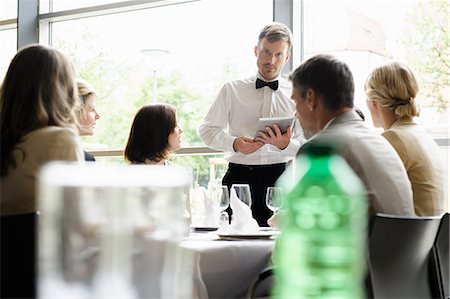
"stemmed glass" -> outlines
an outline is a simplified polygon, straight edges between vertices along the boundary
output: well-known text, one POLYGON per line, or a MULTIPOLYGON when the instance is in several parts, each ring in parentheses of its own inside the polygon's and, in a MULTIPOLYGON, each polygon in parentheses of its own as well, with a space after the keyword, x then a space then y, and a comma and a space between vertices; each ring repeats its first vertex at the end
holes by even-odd
POLYGON ((281 187, 268 187, 266 193, 266 205, 274 214, 282 207, 283 203, 283 195, 281 187))
POLYGON ((239 199, 250 207, 251 207, 252 203, 250 188, 248 184, 234 184, 230 187, 236 191, 236 194, 239 199))
POLYGON ((226 231, 228 230, 229 222, 229 218, 228 213, 224 210, 226 210, 230 203, 229 191, 227 186, 215 186, 214 188, 213 186, 212 198, 215 205, 217 207, 220 209, 219 227, 219 231, 226 231))
POLYGON ((216 186, 213 188, 213 192, 212 194, 214 203, 219 207, 221 212, 226 210, 229 205, 230 201, 229 200, 229 194, 228 187, 226 186, 216 186))

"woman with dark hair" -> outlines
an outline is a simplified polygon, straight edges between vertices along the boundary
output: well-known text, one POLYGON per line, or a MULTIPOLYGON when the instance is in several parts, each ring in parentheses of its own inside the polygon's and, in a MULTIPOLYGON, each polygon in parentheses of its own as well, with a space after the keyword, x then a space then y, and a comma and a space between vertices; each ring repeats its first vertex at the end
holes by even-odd
POLYGON ((37 211, 35 185, 39 170, 45 164, 53 160, 66 161, 83 161, 83 155, 75 125, 74 109, 79 103, 77 88, 72 65, 67 57, 55 49, 36 44, 20 49, 11 62, 0 89, 1 170, 1 199, 0 210, 2 215, 10 215, 31 213, 37 211))
POLYGON ((172 105, 166 104, 155 104, 142 107, 138 112, 133 121, 125 151, 125 159, 132 164, 167 165, 167 160, 172 152, 180 148, 182 129, 178 126, 176 118, 176 109, 172 105))

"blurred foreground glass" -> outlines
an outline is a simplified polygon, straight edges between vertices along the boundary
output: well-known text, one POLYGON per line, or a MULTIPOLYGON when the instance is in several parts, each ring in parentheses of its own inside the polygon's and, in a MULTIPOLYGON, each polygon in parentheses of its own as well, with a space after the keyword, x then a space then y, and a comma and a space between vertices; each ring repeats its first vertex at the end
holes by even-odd
POLYGON ((38 293, 39 298, 163 298, 192 297, 192 271, 189 253, 178 246, 180 238, 189 231, 188 221, 184 218, 185 210, 183 199, 188 195, 192 176, 185 169, 172 166, 116 165, 82 165, 53 163, 44 167, 39 177, 39 203, 41 212, 39 222, 39 276, 38 293))

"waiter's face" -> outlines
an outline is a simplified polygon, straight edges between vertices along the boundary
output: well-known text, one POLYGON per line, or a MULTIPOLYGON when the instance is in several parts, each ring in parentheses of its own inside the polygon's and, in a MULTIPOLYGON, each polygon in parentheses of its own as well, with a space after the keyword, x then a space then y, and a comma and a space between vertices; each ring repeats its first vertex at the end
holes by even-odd
POLYGON ((265 38, 263 38, 258 46, 255 46, 255 54, 257 58, 257 65, 260 73, 265 80, 269 81, 273 80, 278 77, 283 67, 290 57, 289 52, 289 46, 287 42, 282 40, 276 41, 271 43, 265 38))

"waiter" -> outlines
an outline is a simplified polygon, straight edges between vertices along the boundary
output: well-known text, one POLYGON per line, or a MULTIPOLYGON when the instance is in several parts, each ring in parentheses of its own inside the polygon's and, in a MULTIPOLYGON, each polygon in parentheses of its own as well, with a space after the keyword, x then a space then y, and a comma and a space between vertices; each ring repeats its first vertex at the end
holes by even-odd
POLYGON ((225 151, 225 158, 229 163, 229 167, 221 183, 230 188, 232 184, 239 183, 250 184, 253 204, 252 208, 253 216, 258 222, 260 226, 267 226, 267 220, 272 214, 265 204, 265 195, 267 187, 273 186, 286 167, 286 163, 295 157, 303 141, 300 125, 296 123, 288 128, 286 132, 282 133, 277 125, 267 128, 267 133, 257 132, 257 125, 260 117, 281 117, 294 116, 296 106, 291 98, 291 84, 280 75, 285 63, 289 60, 292 46, 292 35, 289 29, 283 24, 275 22, 265 26, 259 34, 258 43, 254 48, 258 70, 256 74, 250 77, 231 81, 224 84, 198 130, 200 136, 209 148, 225 151))

